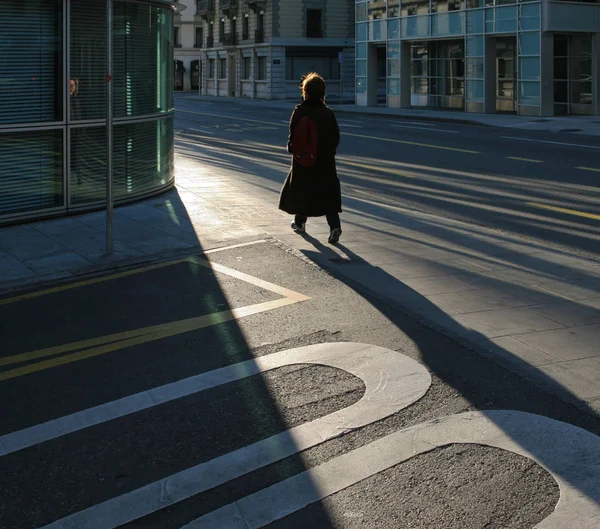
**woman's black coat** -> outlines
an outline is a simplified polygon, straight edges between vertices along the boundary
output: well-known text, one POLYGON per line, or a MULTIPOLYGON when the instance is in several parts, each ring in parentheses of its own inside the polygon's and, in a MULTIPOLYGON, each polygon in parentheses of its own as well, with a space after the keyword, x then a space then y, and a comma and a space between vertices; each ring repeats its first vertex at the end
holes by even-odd
POLYGON ((335 156, 340 140, 339 128, 333 111, 321 101, 305 100, 294 109, 290 121, 290 134, 288 140, 288 150, 290 154, 294 128, 302 116, 307 116, 316 123, 318 139, 317 148, 317 159, 315 165, 311 167, 305 167, 294 161, 280 193, 279 208, 287 213, 304 215, 308 217, 314 217, 342 211, 340 183, 336 172, 335 156))

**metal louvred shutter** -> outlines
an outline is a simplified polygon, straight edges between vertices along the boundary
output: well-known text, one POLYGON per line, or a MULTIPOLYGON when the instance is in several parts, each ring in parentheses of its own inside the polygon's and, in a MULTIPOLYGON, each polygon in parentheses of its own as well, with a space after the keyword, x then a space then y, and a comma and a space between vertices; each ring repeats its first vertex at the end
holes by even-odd
POLYGON ((71 121, 98 119, 106 119, 106 2, 91 2, 87 0, 71 0, 70 9, 70 80, 76 82, 78 87, 77 92, 71 96, 71 121))
POLYGON ((0 5, 0 125, 19 123, 46 122, 59 121, 63 119, 62 108, 62 2, 58 0, 30 0, 23 2, 1 0, 0 5))
POLYGON ((11 132, 0 132, 0 216, 31 212, 63 206, 63 130, 47 130, 45 131, 11 132))

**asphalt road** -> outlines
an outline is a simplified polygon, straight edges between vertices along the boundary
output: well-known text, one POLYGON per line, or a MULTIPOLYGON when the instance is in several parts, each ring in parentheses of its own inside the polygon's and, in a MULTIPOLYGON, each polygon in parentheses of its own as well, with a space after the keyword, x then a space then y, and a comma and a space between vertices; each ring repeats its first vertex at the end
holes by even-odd
MULTIPOLYGON (((273 494, 253 502, 264 512, 318 493, 323 486, 311 476, 325 465, 342 465, 326 476, 350 479, 343 489, 305 508, 280 512, 262 526, 335 528, 528 529, 554 513, 560 494, 557 480, 596 507, 600 504, 600 489, 559 466, 583 445, 578 462, 594 469, 599 418, 582 412, 427 327, 357 287, 339 281, 297 253, 272 240, 256 240, 201 256, 184 257, 138 269, 106 273, 0 301, 0 529, 31 529, 39 527, 152 528, 219 527, 201 520, 225 509, 252 504, 253 494, 273 494), (456 429, 443 430, 443 419, 484 411, 497 437, 506 437, 519 453, 469 441, 464 437, 436 449, 423 430, 408 431, 409 440, 396 449, 387 444, 390 436, 429 425, 450 436, 456 429), (362 463, 405 451, 410 459, 359 479, 362 463), (540 417, 561 421, 561 426, 540 437, 530 435, 540 417), (522 422, 504 422, 489 410, 529 413, 522 422), (335 346, 355 342, 387 349, 336 352, 335 346), (415 360, 427 376, 424 391, 414 390, 415 360), (352 406, 362 407, 367 420, 356 428, 350 419, 352 406), (290 349, 317 346, 311 361, 290 349), (291 500, 279 487, 300 478, 291 500), (347 370, 328 365, 328 354, 347 364, 347 370), (371 458, 358 456, 378 442, 383 443, 371 458), (378 363, 385 354, 404 367, 378 363), (426 446, 413 458, 420 438, 426 446), (276 368, 268 369, 274 358, 283 358, 276 368)), ((594 195, 567 188, 548 176, 506 176, 491 180, 474 175, 474 165, 482 162, 485 142, 479 140, 478 155, 444 148, 471 150, 471 145, 433 143, 432 132, 391 132, 396 142, 361 137, 381 135, 390 122, 374 120, 369 129, 348 127, 357 137, 344 133, 341 156, 346 197, 356 205, 372 197, 458 216, 473 215, 473 222, 508 221, 531 228, 532 223, 515 214, 492 215, 488 209, 462 206, 448 196, 466 201, 504 200, 516 211, 524 186, 539 201, 555 192, 578 197, 577 211, 594 195), (397 167, 401 163, 437 169, 402 168, 417 175, 400 177, 397 167), (468 173, 453 184, 442 170, 468 173), (359 155, 371 145, 371 155, 359 155)), ((278 190, 289 159, 283 150, 286 132, 283 112, 185 103, 177 119, 178 152, 254 180, 270 193, 278 190)), ((592 188, 593 171, 580 170, 578 186, 592 188)), ((541 234, 564 238, 564 221, 541 234)), ((467 432, 484 433, 472 415, 467 415, 467 432)), ((240 517, 235 515, 221 527, 239 528, 240 517)), ((496 150, 496 159, 522 167, 496 150)), ((582 246, 597 230, 591 222, 582 246)), ((594 527, 575 517, 573 527, 594 527)), ((550 210, 539 210, 541 220, 556 214, 550 210)), ((570 223, 586 218, 569 213, 570 223)))
MULTIPOLYGON (((338 158, 338 166, 346 202, 359 209, 362 201, 374 201, 432 212, 444 217, 451 217, 513 233, 592 256, 600 256, 600 142, 597 137, 529 131, 453 123, 439 123, 339 113, 338 118, 342 135, 338 158)), ((183 134, 180 145, 185 149, 185 141, 200 142, 207 151, 215 153, 213 162, 261 177, 267 187, 280 186, 282 172, 289 161, 285 148, 289 112, 283 109, 234 104, 205 102, 181 98, 177 104, 176 130, 183 134)))

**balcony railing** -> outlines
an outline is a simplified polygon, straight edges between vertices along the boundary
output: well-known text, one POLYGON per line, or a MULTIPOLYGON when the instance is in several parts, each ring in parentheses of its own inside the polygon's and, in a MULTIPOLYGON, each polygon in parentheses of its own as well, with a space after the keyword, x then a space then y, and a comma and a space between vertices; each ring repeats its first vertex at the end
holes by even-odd
POLYGON ((238 5, 238 0, 220 0, 220 7, 222 11, 225 16, 232 17, 236 12, 238 5))
POLYGON ((254 39, 255 43, 263 43, 264 41, 264 31, 260 29, 256 29, 254 33, 254 39))
POLYGON ((223 37, 222 42, 224 46, 233 46, 237 44, 237 36, 235 32, 231 32, 233 33, 225 33, 223 37))

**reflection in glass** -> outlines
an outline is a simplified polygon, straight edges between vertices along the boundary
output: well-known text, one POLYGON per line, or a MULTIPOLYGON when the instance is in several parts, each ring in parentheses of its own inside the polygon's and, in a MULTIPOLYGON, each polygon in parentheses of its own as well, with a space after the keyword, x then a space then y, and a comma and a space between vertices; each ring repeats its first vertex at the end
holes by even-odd
POLYGON ((369 0, 368 5, 367 3, 368 9, 368 20, 377 20, 386 18, 386 0, 369 0))

